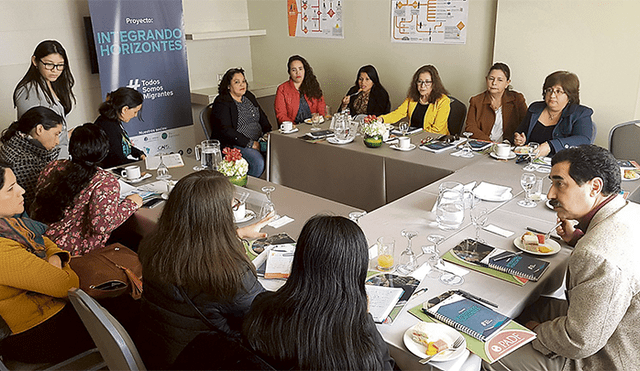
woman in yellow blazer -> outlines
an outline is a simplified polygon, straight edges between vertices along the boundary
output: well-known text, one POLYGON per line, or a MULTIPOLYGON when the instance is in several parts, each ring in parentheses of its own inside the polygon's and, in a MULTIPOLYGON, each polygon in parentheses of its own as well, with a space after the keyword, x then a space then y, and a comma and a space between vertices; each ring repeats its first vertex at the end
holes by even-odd
POLYGON ((450 109, 450 100, 447 95, 448 93, 441 80, 437 69, 432 65, 426 65, 419 68, 414 74, 405 101, 394 111, 388 114, 380 116, 384 122, 394 123, 408 116, 412 127, 423 127, 425 131, 441 134, 449 134, 448 127, 448 120, 450 109))

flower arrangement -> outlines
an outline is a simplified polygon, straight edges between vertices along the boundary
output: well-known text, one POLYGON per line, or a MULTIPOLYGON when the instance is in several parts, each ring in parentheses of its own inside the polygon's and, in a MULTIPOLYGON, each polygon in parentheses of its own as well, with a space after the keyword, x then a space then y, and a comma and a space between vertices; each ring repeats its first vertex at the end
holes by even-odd
POLYGON ((222 162, 219 164, 218 169, 221 173, 228 177, 243 177, 247 175, 249 166, 247 161, 243 158, 240 150, 236 148, 230 148, 228 147, 223 149, 224 158, 222 162))
POLYGON ((387 125, 381 122, 377 121, 372 121, 374 122, 364 124, 362 127, 362 132, 364 135, 371 136, 381 136, 388 130, 387 125))

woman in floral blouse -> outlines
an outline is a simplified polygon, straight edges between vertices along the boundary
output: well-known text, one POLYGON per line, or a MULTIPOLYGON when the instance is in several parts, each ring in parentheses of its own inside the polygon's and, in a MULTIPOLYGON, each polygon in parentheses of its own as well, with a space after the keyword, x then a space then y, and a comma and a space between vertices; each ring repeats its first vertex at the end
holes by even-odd
POLYGON ((94 249, 104 246, 112 231, 120 225, 142 205, 142 198, 134 194, 120 200, 120 187, 116 177, 96 165, 105 158, 109 148, 108 138, 101 128, 90 123, 74 128, 69 147, 71 160, 58 160, 48 165, 41 174, 38 183, 36 196, 31 208, 31 215, 34 219, 50 224, 45 234, 61 248, 68 251, 73 255, 82 255, 94 249))

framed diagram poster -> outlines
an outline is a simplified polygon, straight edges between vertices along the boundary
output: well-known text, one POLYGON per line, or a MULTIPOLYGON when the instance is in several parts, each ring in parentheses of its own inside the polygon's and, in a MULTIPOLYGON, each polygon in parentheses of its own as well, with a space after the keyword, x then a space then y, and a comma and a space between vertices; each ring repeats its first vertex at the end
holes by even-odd
POLYGON ((291 37, 339 38, 344 38, 343 31, 343 24, 342 5, 345 0, 287 0, 288 30, 291 37))
POLYGON ((418 43, 459 44, 464 44, 466 40, 468 9, 468 0, 391 0, 391 42, 418 43))

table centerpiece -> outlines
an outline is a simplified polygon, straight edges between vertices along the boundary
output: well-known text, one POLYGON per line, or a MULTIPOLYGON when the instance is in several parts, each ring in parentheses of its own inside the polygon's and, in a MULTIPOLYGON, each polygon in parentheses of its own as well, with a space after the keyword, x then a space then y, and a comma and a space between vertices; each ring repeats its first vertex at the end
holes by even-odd
POLYGON ((218 166, 218 170, 230 180, 233 184, 244 187, 247 183, 248 163, 242 156, 240 149, 227 147, 223 149, 224 159, 218 166))
POLYGON ((377 148, 382 145, 384 133, 388 130, 387 126, 374 116, 368 116, 364 119, 364 123, 362 127, 363 140, 365 145, 370 148, 377 148))

